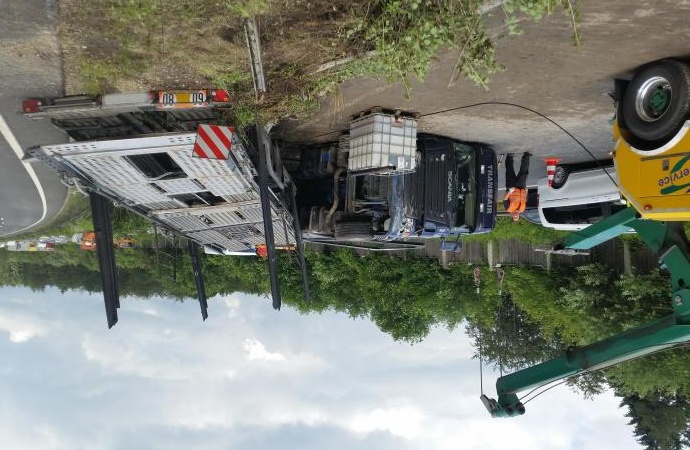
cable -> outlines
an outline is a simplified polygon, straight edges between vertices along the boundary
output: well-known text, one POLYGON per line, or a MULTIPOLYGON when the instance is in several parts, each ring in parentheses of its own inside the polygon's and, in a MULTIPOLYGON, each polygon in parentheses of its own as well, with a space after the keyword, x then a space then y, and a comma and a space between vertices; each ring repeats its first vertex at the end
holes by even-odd
POLYGON ((526 394, 519 398, 518 401, 510 405, 514 407, 521 401, 523 405, 529 402, 535 398, 543 394, 549 390, 554 388, 567 382, 572 379, 582 375, 588 371, 583 371, 583 372, 567 378, 556 383, 557 380, 552 381, 538 386, 534 388, 526 394), (539 392, 532 397, 526 400, 524 400, 534 392, 547 386, 550 386, 543 390, 544 391, 539 392), (548 385, 551 384, 551 386, 548 385))
POLYGON ((507 406, 514 407, 519 403, 525 404, 537 397, 541 395, 551 389, 555 387, 565 383, 569 380, 577 376, 582 375, 580 374, 574 376, 566 378, 536 394, 531 398, 524 400, 526 398, 534 392, 551 384, 558 380, 553 381, 540 385, 536 387, 520 398, 515 402, 507 406))
POLYGON ((483 388, 483 376, 482 355, 482 346, 481 339, 480 337, 479 346, 479 359, 480 379, 480 391, 481 395, 484 395, 483 388))
MULTIPOLYGON (((480 335, 479 338, 479 357, 480 379, 480 391, 481 395, 484 395, 483 388, 483 375, 482 352, 482 342, 483 334, 480 327, 478 330, 480 335)), ((477 290, 477 297, 478 303, 482 300, 477 290)), ((475 276, 476 267, 473 271, 473 276, 475 276)), ((477 281, 475 277, 475 285, 477 281)))
POLYGON ((552 382, 546 383, 538 386, 534 388, 526 394, 521 397, 520 397, 518 401, 521 401, 530 395, 534 392, 544 387, 550 385, 548 384, 553 383, 553 380, 552 382))
MULTIPOLYGON (((504 319, 503 310, 503 299, 501 296, 500 300, 498 312, 498 319, 499 323, 502 323, 504 319)), ((503 375, 502 352, 498 354, 499 370, 499 376, 502 377, 503 375)), ((507 345, 506 342, 506 335, 507 334, 503 333, 503 340, 502 344, 504 348, 504 350, 507 345)))
MULTIPOLYGON (((484 395, 483 386, 483 381, 482 346, 482 342, 483 334, 480 327, 478 328, 479 334, 479 357, 480 379, 480 392, 482 396, 484 395)), ((479 304, 481 302, 481 298, 479 294, 479 289, 480 281, 479 277, 480 275, 479 268, 475 267, 473 270, 473 276, 476 288, 477 300, 479 304)))
POLYGON ((509 102, 493 101, 489 101, 485 102, 480 102, 428 113, 419 115, 422 117, 426 117, 474 107, 491 105, 510 106, 525 110, 534 114, 541 118, 545 119, 564 133, 579 145, 606 174, 614 185, 618 187, 617 183, 601 163, 587 147, 569 131, 555 121, 547 116, 531 108, 521 105, 509 102))
MULTIPOLYGON (((569 378, 565 379, 546 388, 542 391, 536 394, 532 397, 528 399, 523 401, 523 405, 529 402, 548 391, 554 388, 567 382, 574 377, 569 377, 569 378)), ((523 396, 521 400, 525 398, 527 396, 523 396)), ((575 377, 580 375, 582 374, 579 374, 575 376, 575 377)))
MULTIPOLYGON (((481 106, 497 105, 498 106, 510 106, 525 110, 541 118, 545 119, 564 133, 580 146, 603 171, 614 185, 618 187, 617 183, 606 169, 591 151, 578 139, 570 132, 554 120, 543 114, 531 108, 521 105, 515 103, 498 101, 486 101, 440 110, 419 115, 419 117, 427 117, 440 114, 444 114, 449 112, 481 106)), ((342 133, 342 131, 337 130, 319 134, 311 138, 318 138, 338 133, 342 133)))
POLYGON ((334 130, 332 131, 331 131, 316 135, 311 137, 313 139, 319 138, 321 137, 328 136, 334 134, 340 134, 344 133, 343 131, 339 130, 334 130))

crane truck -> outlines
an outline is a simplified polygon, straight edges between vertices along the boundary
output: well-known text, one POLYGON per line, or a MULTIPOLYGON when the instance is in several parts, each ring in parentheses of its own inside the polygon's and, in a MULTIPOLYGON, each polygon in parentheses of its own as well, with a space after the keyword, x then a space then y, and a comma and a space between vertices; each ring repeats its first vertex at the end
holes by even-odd
POLYGON ((589 345, 568 348, 562 356, 501 377, 496 382, 497 399, 481 394, 481 401, 493 417, 513 417, 526 413, 518 393, 556 381, 603 368, 676 346, 687 344, 690 338, 690 248, 681 223, 690 219, 690 84, 690 65, 682 60, 668 59, 645 64, 629 79, 617 79, 615 83, 616 117, 612 128, 616 143, 612 156, 619 179, 619 188, 630 207, 566 238, 562 245, 571 249, 587 249, 613 238, 632 228, 647 245, 658 254, 660 264, 670 275, 673 313, 668 316, 589 345))

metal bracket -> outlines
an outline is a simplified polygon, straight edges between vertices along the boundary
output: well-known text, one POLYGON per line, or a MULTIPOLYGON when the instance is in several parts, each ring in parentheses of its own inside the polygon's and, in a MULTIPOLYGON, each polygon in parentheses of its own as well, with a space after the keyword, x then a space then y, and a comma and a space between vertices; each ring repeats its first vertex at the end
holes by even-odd
POLYGON ((266 85, 264 76, 260 45, 258 28, 254 19, 255 18, 247 18, 245 22, 245 35, 250 58, 255 91, 258 99, 266 92, 266 85))

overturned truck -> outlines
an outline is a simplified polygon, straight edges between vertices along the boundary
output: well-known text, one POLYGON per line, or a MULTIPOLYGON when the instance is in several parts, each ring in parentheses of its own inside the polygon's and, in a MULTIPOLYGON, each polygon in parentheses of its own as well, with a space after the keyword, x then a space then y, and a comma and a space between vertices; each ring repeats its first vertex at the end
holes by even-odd
POLYGON ((379 244, 373 248, 399 248, 388 244, 420 242, 422 238, 442 238, 444 249, 457 249, 460 235, 492 231, 496 220, 497 165, 495 152, 484 144, 462 142, 448 137, 417 133, 416 115, 376 108, 354 116, 338 141, 319 144, 278 141, 261 126, 229 131, 223 154, 204 158, 193 150, 199 141, 198 126, 223 121, 219 110, 228 105, 218 100, 230 101, 225 92, 210 89, 195 91, 157 91, 140 94, 117 94, 86 100, 80 96, 57 99, 27 99, 22 111, 32 118, 47 119, 70 135, 70 143, 43 146, 28 150, 28 157, 42 160, 58 170, 68 184, 101 192, 107 197, 202 245, 207 253, 232 254, 253 252, 258 245, 266 244, 261 223, 259 167, 268 171, 264 187, 268 189, 277 244, 288 247, 295 242, 293 214, 305 240, 335 245, 379 244), (296 205, 289 202, 296 189, 296 205))
MULTIPOLYGON (((86 100, 33 99, 24 105, 24 114, 35 119, 50 120, 70 136, 69 142, 27 149, 26 158, 43 162, 58 171, 66 184, 91 196, 93 210, 103 213, 94 222, 104 286, 114 286, 110 295, 109 326, 117 320, 114 310, 118 305, 111 232, 103 200, 109 200, 148 219, 159 226, 189 240, 193 261, 200 261, 196 253, 197 244, 211 255, 259 255, 269 260, 274 308, 280 308, 280 293, 277 276, 276 248, 296 249, 304 278, 304 288, 307 295, 306 268, 302 251, 304 241, 377 250, 396 250, 423 245, 422 238, 441 237, 443 249, 458 249, 462 234, 488 232, 495 226, 496 154, 486 146, 428 134, 417 134, 417 119, 412 115, 372 110, 352 118, 349 131, 336 142, 321 144, 285 143, 274 138, 265 127, 254 125, 242 130, 216 124, 223 121, 218 102, 228 99, 212 89, 188 93, 182 92, 118 96, 86 100)), ((207 317, 200 269, 195 269, 203 317, 207 317)))

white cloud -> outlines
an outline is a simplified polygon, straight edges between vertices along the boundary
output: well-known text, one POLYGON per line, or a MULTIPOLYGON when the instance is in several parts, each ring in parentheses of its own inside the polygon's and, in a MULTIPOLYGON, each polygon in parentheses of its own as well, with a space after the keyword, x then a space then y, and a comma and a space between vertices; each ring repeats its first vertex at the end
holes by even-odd
MULTIPOLYGON (((8 448, 51 448, 125 448, 126 436, 150 437, 149 441, 166 448, 183 448, 177 444, 196 438, 194 448, 244 448, 232 440, 241 435, 246 442, 263 442, 260 438, 284 429, 293 431, 285 447, 309 437, 336 435, 356 448, 469 449, 556 449, 635 448, 632 432, 613 396, 604 396, 590 403, 562 388, 555 389, 527 405, 527 415, 513 419, 491 419, 479 400, 478 362, 469 359, 472 349, 462 331, 433 330, 428 339, 416 346, 396 343, 370 323, 330 313, 303 317, 287 307, 277 314, 264 299, 235 296, 210 300, 210 319, 201 323, 196 302, 144 301, 123 301, 119 324, 110 331, 105 327, 100 296, 90 296, 87 300, 76 296, 26 303, 13 303, 2 317, 55 318, 50 339, 35 339, 28 351, 4 342, 6 370, 0 370, 0 394, 11 417, 15 432, 8 448), (34 424, 39 424, 50 432, 31 439, 34 424), (108 432, 88 434, 85 430, 106 423, 108 432), (158 315, 139 314, 151 307, 158 315), (227 440, 215 441, 210 436, 227 436, 227 440)), ((484 390, 492 396, 496 373, 485 372, 484 390)), ((31 322, 40 330, 40 319, 31 322)))
POLYGON ((195 348, 193 338, 183 331, 177 334, 167 332, 157 333, 151 330, 138 329, 136 333, 137 339, 126 339, 118 340, 104 334, 87 333, 82 336, 81 347, 85 360, 100 367, 103 373, 120 376, 163 381, 219 380, 228 378, 228 373, 234 373, 234 369, 225 364, 225 359, 215 360, 198 355, 202 348, 195 348))
POLYGON ((156 309, 152 308, 146 308, 142 310, 143 315, 144 314, 151 315, 151 316, 158 317, 159 315, 158 311, 156 309))
POLYGON ((324 359, 310 351, 302 351, 299 347, 291 349, 289 343, 284 342, 280 343, 280 351, 268 350, 262 342, 255 338, 245 338, 242 343, 243 358, 246 362, 241 366, 242 374, 247 377, 260 379, 267 378, 291 376, 304 376, 309 373, 316 374, 328 369, 329 365, 324 359))
POLYGON ((264 345, 260 341, 252 339, 245 339, 243 346, 246 353, 246 357, 250 360, 275 361, 285 361, 285 356, 279 353, 274 353, 267 351, 264 345))
POLYGON ((227 315, 228 318, 234 318, 238 317, 239 313, 240 305, 240 301, 238 297, 234 296, 224 297, 223 301, 225 305, 228 310, 227 315))
POLYGON ((14 343, 24 343, 35 337, 41 337, 48 335, 48 325, 40 323, 40 319, 33 317, 28 317, 19 312, 9 310, 5 308, 0 311, 0 329, 8 333, 10 341, 14 343))
POLYGON ((423 414, 418 410, 409 406, 402 407, 382 408, 378 408, 363 414, 359 414, 353 417, 349 424, 349 428, 356 432, 360 433, 364 432, 369 433, 376 430, 382 430, 387 431, 394 435, 403 437, 407 439, 414 439, 420 436, 422 429, 423 414))
POLYGON ((24 424, 17 424, 19 427, 12 426, 11 424, 5 423, 0 424, 0 434, 3 438, 4 445, 12 445, 7 448, 28 449, 47 449, 70 448, 64 445, 63 437, 58 437, 53 433, 46 433, 45 430, 41 430, 36 427, 24 428, 24 424))

